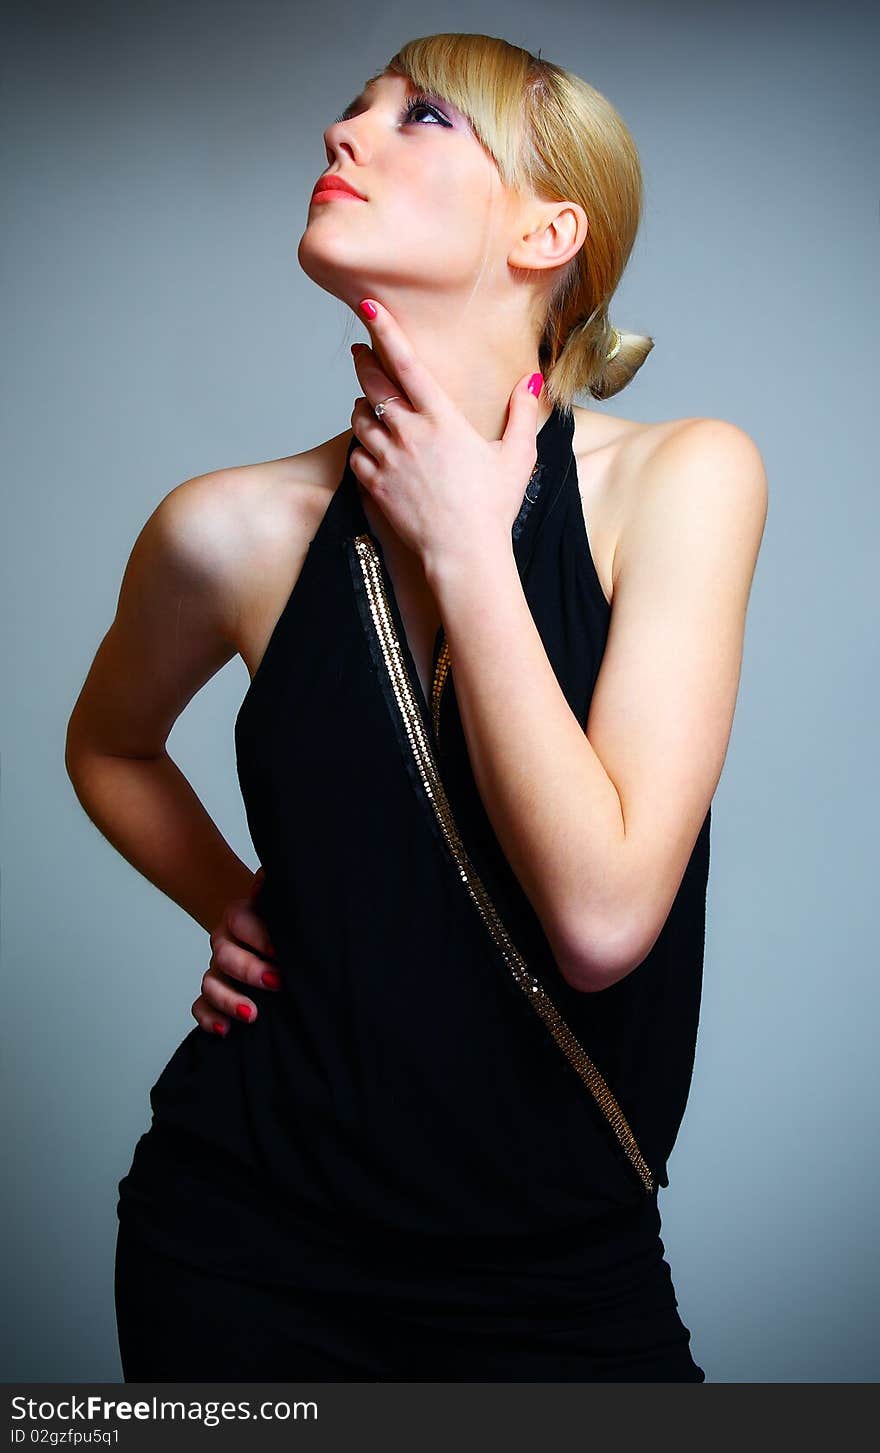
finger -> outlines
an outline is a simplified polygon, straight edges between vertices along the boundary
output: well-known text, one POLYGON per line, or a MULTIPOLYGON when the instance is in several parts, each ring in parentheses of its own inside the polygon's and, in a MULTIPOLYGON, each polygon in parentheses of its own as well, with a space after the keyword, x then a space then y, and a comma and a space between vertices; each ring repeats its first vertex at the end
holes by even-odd
POLYGON ((415 409, 430 414, 438 415, 449 400, 434 376, 421 361, 400 326, 388 311, 374 299, 364 299, 359 305, 361 316, 365 319, 371 335, 371 339, 380 358, 387 367, 387 375, 396 380, 415 409))
MULTIPOLYGON (((405 420, 415 417, 415 411, 398 385, 394 384, 380 368, 362 364, 358 372, 358 380, 366 396, 356 400, 352 418, 356 433, 367 442, 366 430, 370 438, 375 439, 378 447, 374 451, 377 457, 381 457, 380 450, 389 443, 389 439, 405 420), (375 406, 380 402, 387 406, 380 420, 375 412, 375 406)), ((353 345, 352 352, 356 348, 369 356, 371 351, 364 345, 353 345)))
MULTIPOLYGON (((351 346, 355 369, 369 407, 372 409, 373 403, 388 397, 396 392, 396 387, 392 380, 380 365, 373 351, 367 345, 358 343, 351 346)), ((406 406, 407 400, 402 398, 393 401, 406 406)))
POLYGON ((281 979, 277 971, 269 967, 265 961, 230 939, 221 938, 214 945, 208 969, 215 969, 227 977, 249 986, 277 991, 280 987, 281 979))
POLYGON ((227 1016, 229 1019, 253 1024, 258 1016, 257 1008, 251 999, 243 995, 224 976, 212 966, 203 975, 201 989, 207 1010, 219 1012, 220 1016, 227 1016))
POLYGON ((382 470, 380 465, 369 451, 364 448, 355 448, 350 455, 350 465, 357 479, 381 507, 382 499, 380 484, 382 477, 382 470))
MULTIPOLYGON (((355 402, 351 417, 352 429, 359 442, 373 457, 374 461, 380 465, 386 465, 389 447, 392 442, 390 438, 386 420, 378 420, 368 400, 360 396, 355 402)), ((404 405, 408 413, 412 412, 408 406, 404 405)))
POLYGON ((239 993, 244 992, 241 986, 258 989, 268 989, 277 991, 281 984, 281 976, 277 969, 266 961, 230 939, 220 939, 213 948, 208 967, 217 971, 233 982, 239 993))
POLYGON ((543 378, 539 372, 532 372, 521 379, 510 396, 507 424, 501 440, 501 448, 515 464, 521 462, 531 468, 537 457, 536 422, 538 411, 538 400, 543 387, 543 378))
POLYGON ((225 925, 239 942, 270 959, 275 959, 276 953, 265 920, 250 904, 250 900, 243 900, 230 906, 225 925))
POLYGON ((231 1023, 229 1018, 211 1006, 204 995, 200 995, 191 1006, 191 1011, 201 1028, 206 1032, 217 1035, 224 1036, 228 1033, 231 1023))

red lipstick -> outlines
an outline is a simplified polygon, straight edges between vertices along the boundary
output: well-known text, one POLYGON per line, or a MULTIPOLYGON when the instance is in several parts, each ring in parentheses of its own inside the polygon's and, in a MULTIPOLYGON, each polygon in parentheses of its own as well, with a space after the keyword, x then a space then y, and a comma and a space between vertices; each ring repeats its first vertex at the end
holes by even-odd
POLYGON ((312 200, 328 200, 334 197, 347 196, 362 200, 367 200, 364 196, 338 174, 326 174, 318 180, 312 194, 312 200))

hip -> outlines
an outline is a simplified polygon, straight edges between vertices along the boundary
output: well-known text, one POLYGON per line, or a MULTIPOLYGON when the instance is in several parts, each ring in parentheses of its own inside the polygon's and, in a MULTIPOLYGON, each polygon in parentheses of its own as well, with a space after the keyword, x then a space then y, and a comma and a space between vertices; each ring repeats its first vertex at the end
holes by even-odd
POLYGON ((545 1303, 506 1270, 494 1268, 494 1297, 487 1299, 486 1267, 475 1281, 473 1265, 442 1263, 407 1284, 407 1295, 376 1296, 390 1274, 398 1292, 412 1266, 373 1266, 371 1278, 349 1276, 305 1287, 242 1280, 219 1269, 209 1271, 158 1251, 128 1222, 120 1225, 117 1243, 115 1286, 119 1338, 126 1380, 351 1380, 426 1381, 705 1381, 689 1349, 690 1332, 679 1316, 668 1270, 655 1265, 632 1277, 628 1288, 598 1296, 596 1284, 580 1286, 584 1298, 564 1310, 556 1297, 545 1303))

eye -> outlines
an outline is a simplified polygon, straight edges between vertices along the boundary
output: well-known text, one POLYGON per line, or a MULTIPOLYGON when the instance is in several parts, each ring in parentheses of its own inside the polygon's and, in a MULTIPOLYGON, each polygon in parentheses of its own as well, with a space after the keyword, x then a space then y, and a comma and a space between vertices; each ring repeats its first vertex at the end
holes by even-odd
MULTIPOLYGON (((424 111, 433 116, 437 124, 448 127, 452 124, 436 107, 431 104, 428 97, 420 93, 410 97, 402 112, 402 118, 405 123, 411 120, 415 112, 424 111)), ((354 115, 355 108, 350 107, 334 119, 333 125, 349 119, 354 115)))
POLYGON ((404 109, 403 116, 405 121, 411 120, 415 112, 424 111, 432 115, 439 124, 447 126, 451 124, 429 101, 427 97, 419 94, 410 98, 404 109))

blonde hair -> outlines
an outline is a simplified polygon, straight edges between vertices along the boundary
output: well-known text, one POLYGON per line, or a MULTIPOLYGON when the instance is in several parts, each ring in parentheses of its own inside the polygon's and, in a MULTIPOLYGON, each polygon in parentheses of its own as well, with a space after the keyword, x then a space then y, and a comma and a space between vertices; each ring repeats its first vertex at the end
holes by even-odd
POLYGON ((551 405, 569 412, 576 394, 588 391, 596 399, 610 398, 629 383, 654 345, 650 336, 613 329, 607 309, 630 256, 641 217, 643 192, 640 161, 633 137, 615 108, 601 93, 577 75, 499 38, 473 33, 441 33, 408 41, 370 80, 392 72, 407 77, 416 88, 445 97, 468 119, 476 136, 495 163, 503 184, 520 194, 553 201, 571 200, 582 206, 589 221, 586 241, 557 277, 545 309, 538 350, 546 395, 551 405), (621 340, 613 358, 607 359, 619 335, 621 340))

